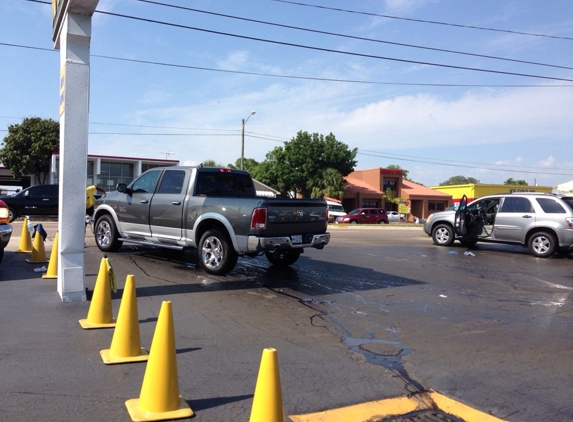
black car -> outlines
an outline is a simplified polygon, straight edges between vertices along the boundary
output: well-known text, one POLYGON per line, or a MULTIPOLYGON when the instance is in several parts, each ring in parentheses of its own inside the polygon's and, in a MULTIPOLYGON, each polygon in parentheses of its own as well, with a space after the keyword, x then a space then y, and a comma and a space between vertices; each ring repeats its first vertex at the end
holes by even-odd
POLYGON ((58 204, 59 192, 58 185, 35 185, 21 191, 14 195, 6 195, 0 196, 0 199, 5 202, 9 209, 9 215, 10 223, 20 216, 37 215, 58 215, 58 204))

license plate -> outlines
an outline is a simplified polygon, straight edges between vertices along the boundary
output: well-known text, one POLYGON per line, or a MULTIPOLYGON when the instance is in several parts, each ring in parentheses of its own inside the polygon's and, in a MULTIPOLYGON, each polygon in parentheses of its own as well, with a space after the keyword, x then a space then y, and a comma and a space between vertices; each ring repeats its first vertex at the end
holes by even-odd
POLYGON ((301 244, 302 242, 302 235, 292 235, 291 238, 292 243, 295 244, 301 244))

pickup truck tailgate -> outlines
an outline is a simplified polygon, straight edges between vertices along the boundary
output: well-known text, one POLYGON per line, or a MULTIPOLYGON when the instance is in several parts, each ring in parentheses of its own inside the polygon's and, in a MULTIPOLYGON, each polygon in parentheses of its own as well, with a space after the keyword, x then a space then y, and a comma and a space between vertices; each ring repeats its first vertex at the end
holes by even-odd
POLYGON ((284 200, 277 199, 275 200, 268 200, 267 207, 267 228, 265 231, 265 236, 272 236, 297 233, 302 235, 310 233, 325 233, 327 225, 327 209, 325 201, 315 200, 292 200, 294 199, 284 200))

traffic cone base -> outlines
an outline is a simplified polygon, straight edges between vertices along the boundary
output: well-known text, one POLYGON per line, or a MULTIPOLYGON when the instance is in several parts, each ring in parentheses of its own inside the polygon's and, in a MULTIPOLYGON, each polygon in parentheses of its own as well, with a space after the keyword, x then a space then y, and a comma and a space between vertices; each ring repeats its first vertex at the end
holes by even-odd
POLYGON ((146 421, 157 421, 188 418, 194 416, 194 413, 185 400, 179 395, 179 405, 177 409, 171 411, 161 412, 153 412, 140 409, 139 406, 140 399, 138 398, 127 400, 125 404, 133 422, 146 421))
POLYGON ((34 238, 33 246, 30 259, 26 259, 26 262, 31 263, 47 263, 48 261, 46 257, 44 246, 44 238, 37 232, 34 238))
POLYGON ((137 356, 132 356, 126 357, 116 356, 111 354, 111 349, 105 349, 100 351, 100 354, 104 363, 107 364, 115 364, 136 362, 140 362, 147 361, 149 357, 148 353, 144 347, 141 347, 140 354, 137 356))
POLYGON ((79 323, 83 329, 98 329, 109 328, 113 328, 116 326, 116 322, 113 318, 111 323, 95 323, 91 322, 87 319, 81 319, 80 318, 79 323))

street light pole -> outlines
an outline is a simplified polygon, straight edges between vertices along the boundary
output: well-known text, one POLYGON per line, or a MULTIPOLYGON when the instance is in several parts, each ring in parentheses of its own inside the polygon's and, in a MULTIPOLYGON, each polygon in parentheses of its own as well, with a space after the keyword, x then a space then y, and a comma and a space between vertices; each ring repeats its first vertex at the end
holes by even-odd
POLYGON ((252 111, 246 119, 242 119, 242 138, 241 157, 241 170, 244 170, 244 145, 245 129, 245 125, 249 119, 252 115, 256 114, 256 112, 252 111))

